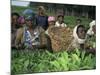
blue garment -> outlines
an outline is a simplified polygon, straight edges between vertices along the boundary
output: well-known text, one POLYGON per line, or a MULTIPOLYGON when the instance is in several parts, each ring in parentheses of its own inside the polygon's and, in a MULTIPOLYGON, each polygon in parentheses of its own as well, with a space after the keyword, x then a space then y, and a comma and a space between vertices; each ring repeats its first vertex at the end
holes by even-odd
POLYGON ((33 32, 32 36, 28 29, 26 26, 24 29, 24 33, 23 37, 24 35, 23 39, 24 37, 23 41, 24 39, 24 44, 26 48, 32 48, 32 45, 36 45, 34 46, 39 45, 40 45, 39 34, 40 34, 38 30, 34 30, 34 34, 33 32))
POLYGON ((25 37, 24 36, 25 40, 25 46, 31 48, 32 46, 31 36, 30 35, 28 31, 26 30, 24 35, 25 37))
POLYGON ((48 26, 48 16, 43 16, 37 15, 36 18, 36 25, 43 27, 42 28, 46 30, 48 26))

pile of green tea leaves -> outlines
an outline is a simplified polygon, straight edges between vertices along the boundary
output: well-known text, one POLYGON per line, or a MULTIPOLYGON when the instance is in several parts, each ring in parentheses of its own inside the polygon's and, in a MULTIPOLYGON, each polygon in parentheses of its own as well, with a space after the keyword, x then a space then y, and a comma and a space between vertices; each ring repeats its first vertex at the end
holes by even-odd
POLYGON ((63 52, 52 53, 46 50, 42 50, 43 49, 39 50, 12 50, 11 67, 11 71, 13 75, 15 74, 28 73, 46 72, 64 71, 69 71, 82 70, 86 70, 95 69, 96 67, 96 56, 92 54, 88 54, 84 51, 81 51, 77 49, 75 51, 70 53, 70 52, 63 51, 63 52))

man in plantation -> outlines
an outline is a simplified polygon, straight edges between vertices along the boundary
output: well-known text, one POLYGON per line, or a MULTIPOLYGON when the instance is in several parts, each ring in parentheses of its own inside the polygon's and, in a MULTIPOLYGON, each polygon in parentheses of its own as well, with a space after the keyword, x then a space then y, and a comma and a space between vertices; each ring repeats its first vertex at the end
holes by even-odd
POLYGON ((38 13, 35 18, 36 20, 36 25, 39 26, 41 26, 45 31, 48 27, 48 16, 46 15, 45 8, 43 6, 39 6, 38 11, 38 13))

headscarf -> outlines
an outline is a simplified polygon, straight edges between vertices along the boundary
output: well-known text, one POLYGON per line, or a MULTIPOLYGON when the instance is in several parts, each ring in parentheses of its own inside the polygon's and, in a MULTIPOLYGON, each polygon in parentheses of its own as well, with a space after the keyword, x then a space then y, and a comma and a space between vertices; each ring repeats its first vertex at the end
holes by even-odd
POLYGON ((49 16, 48 18, 48 22, 53 21, 55 21, 55 17, 53 16, 49 16))
POLYGON ((31 20, 32 21, 33 20, 33 16, 30 16, 30 15, 26 17, 25 20, 31 20))
POLYGON ((95 24, 96 26, 96 23, 94 19, 90 24, 90 28, 94 26, 95 24))
POLYGON ((25 9, 22 13, 24 16, 25 17, 31 16, 35 17, 36 13, 31 9, 25 9))
POLYGON ((89 26, 90 24, 90 28, 87 33, 89 35, 93 35, 94 33, 92 29, 92 27, 96 25, 96 23, 94 19, 92 22, 90 22, 89 26))
POLYGON ((24 24, 25 22, 25 20, 23 16, 20 16, 18 19, 18 23, 20 24, 24 24))
POLYGON ((77 29, 79 25, 78 25, 74 28, 73 32, 73 36, 75 41, 76 42, 80 44, 84 44, 86 40, 86 36, 85 39, 80 39, 77 34, 77 29))

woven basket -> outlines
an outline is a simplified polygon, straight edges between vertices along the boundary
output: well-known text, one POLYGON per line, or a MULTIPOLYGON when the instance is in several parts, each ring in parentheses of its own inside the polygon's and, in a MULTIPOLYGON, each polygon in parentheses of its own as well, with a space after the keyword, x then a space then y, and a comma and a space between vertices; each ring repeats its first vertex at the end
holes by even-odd
POLYGON ((54 52, 60 51, 67 50, 67 49, 71 43, 73 38, 72 35, 72 30, 68 28, 64 27, 51 27, 53 28, 49 29, 49 36, 51 40, 52 48, 54 52))

